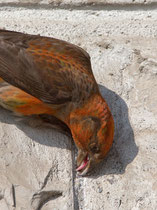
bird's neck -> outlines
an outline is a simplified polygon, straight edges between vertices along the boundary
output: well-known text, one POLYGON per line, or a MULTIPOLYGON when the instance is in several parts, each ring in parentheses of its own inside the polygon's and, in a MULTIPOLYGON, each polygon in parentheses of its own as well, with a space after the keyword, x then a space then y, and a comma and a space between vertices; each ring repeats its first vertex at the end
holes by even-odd
POLYGON ((72 110, 68 116, 64 119, 64 121, 70 128, 71 122, 71 121, 75 119, 80 120, 84 117, 96 117, 100 119, 101 121, 102 126, 104 122, 104 125, 110 117, 111 115, 111 113, 108 106, 106 102, 102 97, 100 94, 94 94, 96 95, 92 95, 81 107, 77 107, 77 108, 72 110))

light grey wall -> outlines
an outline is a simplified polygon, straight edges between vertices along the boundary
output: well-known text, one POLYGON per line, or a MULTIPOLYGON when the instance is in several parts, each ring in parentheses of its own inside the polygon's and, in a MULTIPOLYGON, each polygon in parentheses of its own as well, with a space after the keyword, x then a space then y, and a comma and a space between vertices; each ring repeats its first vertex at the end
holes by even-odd
POLYGON ((157 137, 157 54, 157 1, 133 0, 111 0, 105 1, 83 0, 60 0, 56 1, 46 0, 41 1, 33 0, 0 0, 0 28, 28 33, 37 34, 59 38, 76 44, 87 50, 91 57, 93 71, 103 96, 107 101, 114 116, 115 124, 115 137, 113 146, 105 161, 88 177, 78 177, 75 172, 75 161, 76 153, 75 146, 69 138, 52 129, 43 127, 33 128, 28 125, 28 120, 19 121, 19 118, 0 108, 0 210, 14 210, 13 185, 15 190, 16 210, 22 210, 39 209, 40 204, 46 201, 41 210, 79 210, 157 210, 157 204, 157 137))

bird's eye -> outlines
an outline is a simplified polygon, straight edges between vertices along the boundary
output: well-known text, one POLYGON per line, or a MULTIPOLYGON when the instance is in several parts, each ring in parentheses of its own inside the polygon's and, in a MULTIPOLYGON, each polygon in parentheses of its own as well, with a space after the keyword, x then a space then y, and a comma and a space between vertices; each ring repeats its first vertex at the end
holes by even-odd
POLYGON ((93 153, 98 153, 100 150, 97 144, 95 143, 91 143, 89 146, 90 151, 93 153))

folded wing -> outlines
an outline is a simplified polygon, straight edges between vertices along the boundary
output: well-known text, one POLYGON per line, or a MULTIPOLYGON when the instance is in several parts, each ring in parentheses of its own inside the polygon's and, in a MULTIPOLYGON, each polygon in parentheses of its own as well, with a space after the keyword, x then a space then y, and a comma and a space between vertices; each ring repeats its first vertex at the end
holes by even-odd
POLYGON ((27 35, 22 33, 14 32, 10 31, 0 30, 0 75, 4 80, 13 85, 21 89, 44 102, 50 104, 63 104, 67 102, 77 102, 82 101, 89 97, 91 93, 95 92, 97 91, 97 87, 91 68, 90 59, 88 54, 82 49, 76 46, 66 42, 59 40, 51 38, 32 35, 27 35))

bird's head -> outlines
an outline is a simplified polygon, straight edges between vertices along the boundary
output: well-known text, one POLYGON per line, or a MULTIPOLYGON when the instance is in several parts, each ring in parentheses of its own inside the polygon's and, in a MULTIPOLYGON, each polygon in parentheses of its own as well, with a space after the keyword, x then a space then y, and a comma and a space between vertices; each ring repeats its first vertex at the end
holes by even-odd
POLYGON ((90 104, 90 110, 88 105, 86 108, 85 106, 78 110, 74 112, 71 118, 70 122, 70 126, 73 138, 78 149, 77 165, 77 169, 76 169, 79 173, 80 175, 84 175, 88 172, 100 162, 102 161, 110 149, 112 145, 114 133, 114 123, 113 118, 109 109, 105 101, 103 99, 103 102, 98 102, 97 106, 90 104))

